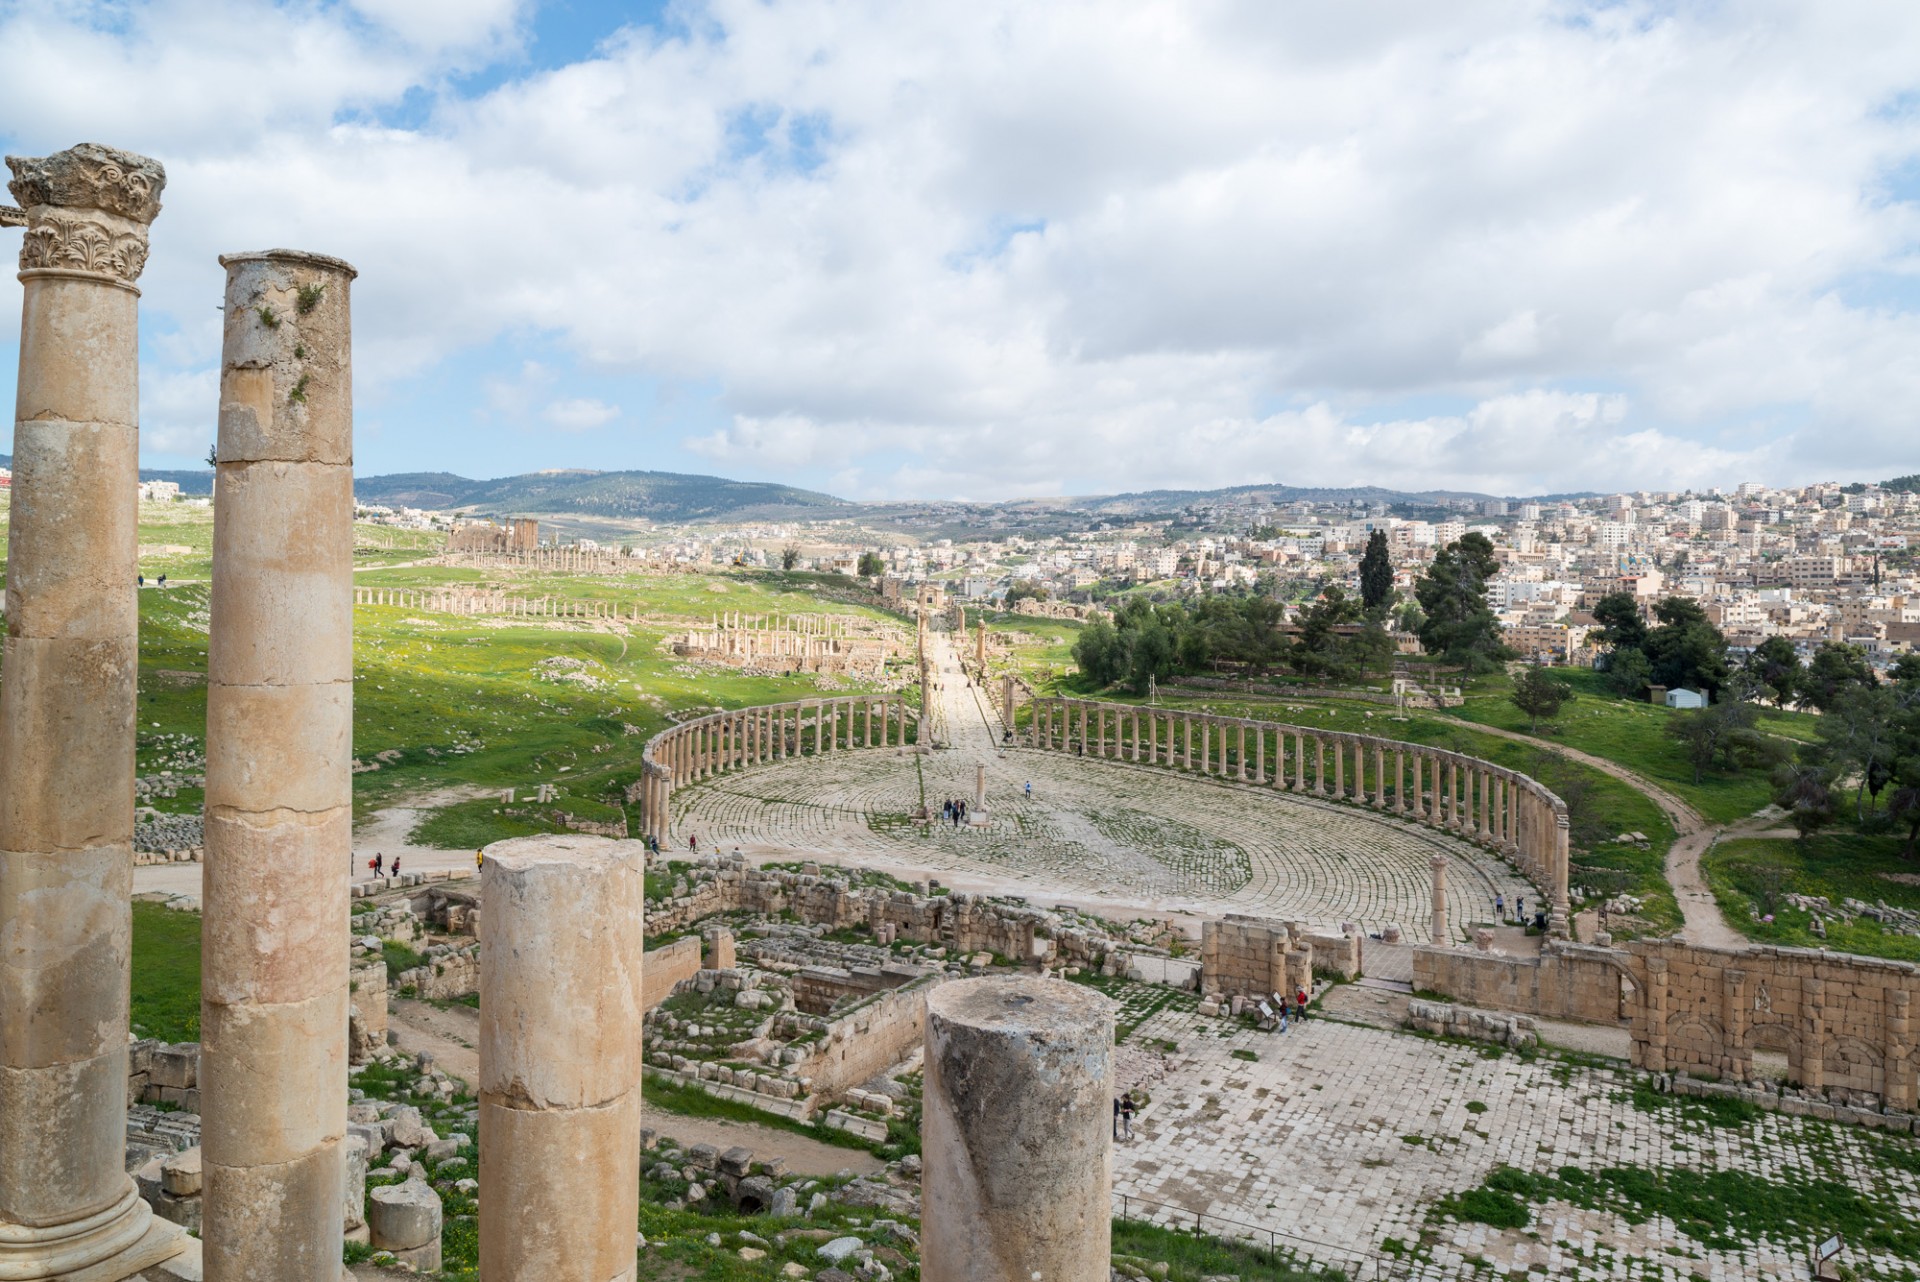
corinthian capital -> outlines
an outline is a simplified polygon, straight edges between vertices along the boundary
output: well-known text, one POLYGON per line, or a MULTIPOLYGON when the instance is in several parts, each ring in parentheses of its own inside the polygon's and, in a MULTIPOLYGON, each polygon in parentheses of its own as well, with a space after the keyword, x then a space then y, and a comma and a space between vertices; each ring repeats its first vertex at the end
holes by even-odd
MULTIPOLYGON (((147 227, 158 214, 166 176, 160 163, 132 153, 88 143, 42 158, 5 157, 13 176, 9 188, 22 207, 27 230, 20 257, 21 272, 48 271, 96 276, 129 285, 139 277, 147 256, 147 227)), ((15 221, 0 212, 0 222, 15 221)))

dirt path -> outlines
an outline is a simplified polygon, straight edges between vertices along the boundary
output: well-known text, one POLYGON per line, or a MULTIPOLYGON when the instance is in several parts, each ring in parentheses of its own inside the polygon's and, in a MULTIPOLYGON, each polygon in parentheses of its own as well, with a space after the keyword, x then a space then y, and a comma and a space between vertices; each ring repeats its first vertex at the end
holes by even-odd
MULTIPOLYGON (((1666 855, 1665 872, 1683 916, 1682 938, 1696 945, 1739 949, 1749 947, 1750 942, 1727 925, 1700 869, 1700 858, 1726 830, 1711 824, 1690 804, 1638 773, 1615 762, 1585 752, 1519 732, 1456 719, 1465 728, 1555 752, 1596 769, 1644 793, 1667 816, 1675 829, 1675 840, 1666 855)), ((1749 819, 1731 830, 1737 832, 1749 819)))
MULTIPOLYGON (((713 1118, 690 1118, 654 1110, 643 1110, 643 1124, 686 1144, 708 1143, 722 1149, 745 1145, 762 1158, 781 1156, 791 1171, 811 1175, 831 1175, 847 1169, 862 1175, 880 1170, 884 1163, 868 1152, 834 1146, 777 1128, 713 1118)), ((431 1053, 441 1069, 473 1088, 478 1079, 479 1014, 476 1009, 460 1005, 440 1006, 420 1000, 393 998, 389 1007, 389 1019, 400 1049, 410 1054, 431 1053)))
POLYGON ((783 1157, 790 1172, 817 1176, 834 1175, 844 1170, 863 1175, 877 1172, 885 1166, 878 1157, 862 1150, 838 1147, 785 1131, 750 1123, 711 1118, 693 1118, 645 1108, 643 1090, 643 1125, 687 1145, 707 1143, 722 1150, 740 1145, 752 1149, 757 1159, 783 1157))
POLYGON ((409 1054, 430 1053, 442 1070, 473 1088, 478 1083, 478 1055, 479 1019, 477 1009, 456 1005, 443 1008, 424 1001, 394 997, 389 1003, 389 1024, 395 1035, 398 1047, 409 1054))

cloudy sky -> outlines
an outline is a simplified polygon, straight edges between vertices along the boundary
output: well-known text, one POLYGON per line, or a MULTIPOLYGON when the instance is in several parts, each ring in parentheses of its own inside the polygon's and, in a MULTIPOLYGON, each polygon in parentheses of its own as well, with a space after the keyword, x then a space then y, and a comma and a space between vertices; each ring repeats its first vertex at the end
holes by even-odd
MULTIPOLYGON (((285 245, 354 261, 358 469, 499 475, 550 467, 653 468, 785 481, 853 496, 991 497, 1272 481, 1527 493, 1881 478, 1920 469, 1920 4, 1850 0, 1587 4, 1556 1, 694 0, 618 5, 578 0, 0 1, 0 145, 27 155, 94 140, 160 158, 170 179, 143 288, 143 455, 149 466, 194 466, 214 433, 222 252, 285 245)), ((0 299, 0 396, 12 399, 19 308, 0 299)))

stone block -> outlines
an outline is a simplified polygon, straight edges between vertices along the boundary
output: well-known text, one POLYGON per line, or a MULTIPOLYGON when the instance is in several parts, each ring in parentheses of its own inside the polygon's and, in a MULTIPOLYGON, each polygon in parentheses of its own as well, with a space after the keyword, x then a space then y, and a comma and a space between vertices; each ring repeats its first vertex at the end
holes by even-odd
POLYGON ((165 1192, 176 1197, 198 1196, 202 1189, 202 1172, 201 1151, 197 1146, 183 1151, 163 1160, 161 1172, 161 1184, 165 1192))
POLYGON ((368 1224, 374 1249, 392 1251, 404 1261, 424 1270, 439 1267, 439 1243, 443 1214, 442 1204, 438 1194, 421 1180, 410 1180, 402 1184, 380 1187, 371 1191, 368 1201, 368 1224), (431 1247, 431 1265, 422 1253, 431 1247))

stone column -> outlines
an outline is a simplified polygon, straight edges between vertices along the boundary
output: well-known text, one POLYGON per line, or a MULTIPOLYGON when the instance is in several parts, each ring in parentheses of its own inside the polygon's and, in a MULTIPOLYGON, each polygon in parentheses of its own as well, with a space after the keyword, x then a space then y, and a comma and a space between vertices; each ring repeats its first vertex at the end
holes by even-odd
POLYGON ((545 1282, 560 1277, 626 1282, 634 1276, 641 1128, 641 1053, 644 849, 636 842, 569 834, 507 840, 487 847, 483 875, 486 920, 480 946, 481 1025, 480 1030, 480 1180, 486 1191, 479 1224, 479 1266, 488 1282, 545 1282))
POLYGON ((157 162, 86 143, 42 159, 7 158, 26 227, 20 262, 23 291, 6 592, 4 673, 0 677, 0 1123, 0 1277, 123 1279, 184 1249, 184 1234, 154 1218, 124 1169, 137 652, 136 554, 138 279, 166 176, 157 162))
POLYGON ((1443 853, 1436 852, 1430 858, 1432 876, 1431 919, 1432 943, 1438 947, 1446 947, 1451 943, 1448 924, 1447 889, 1448 857, 1443 853))
POLYGON ((941 985, 929 994, 926 1014, 922 1277, 928 1282, 1090 1282, 1110 1275, 1114 1005, 1108 998, 1066 981, 1026 977, 961 980, 941 985))
POLYGON ((346 1111, 353 658, 350 607, 353 537, 350 265, 318 255, 273 251, 222 257, 227 276, 217 458, 219 517, 215 527, 208 669, 201 1066, 205 1268, 209 1282, 262 1278, 338 1282, 346 1111))

